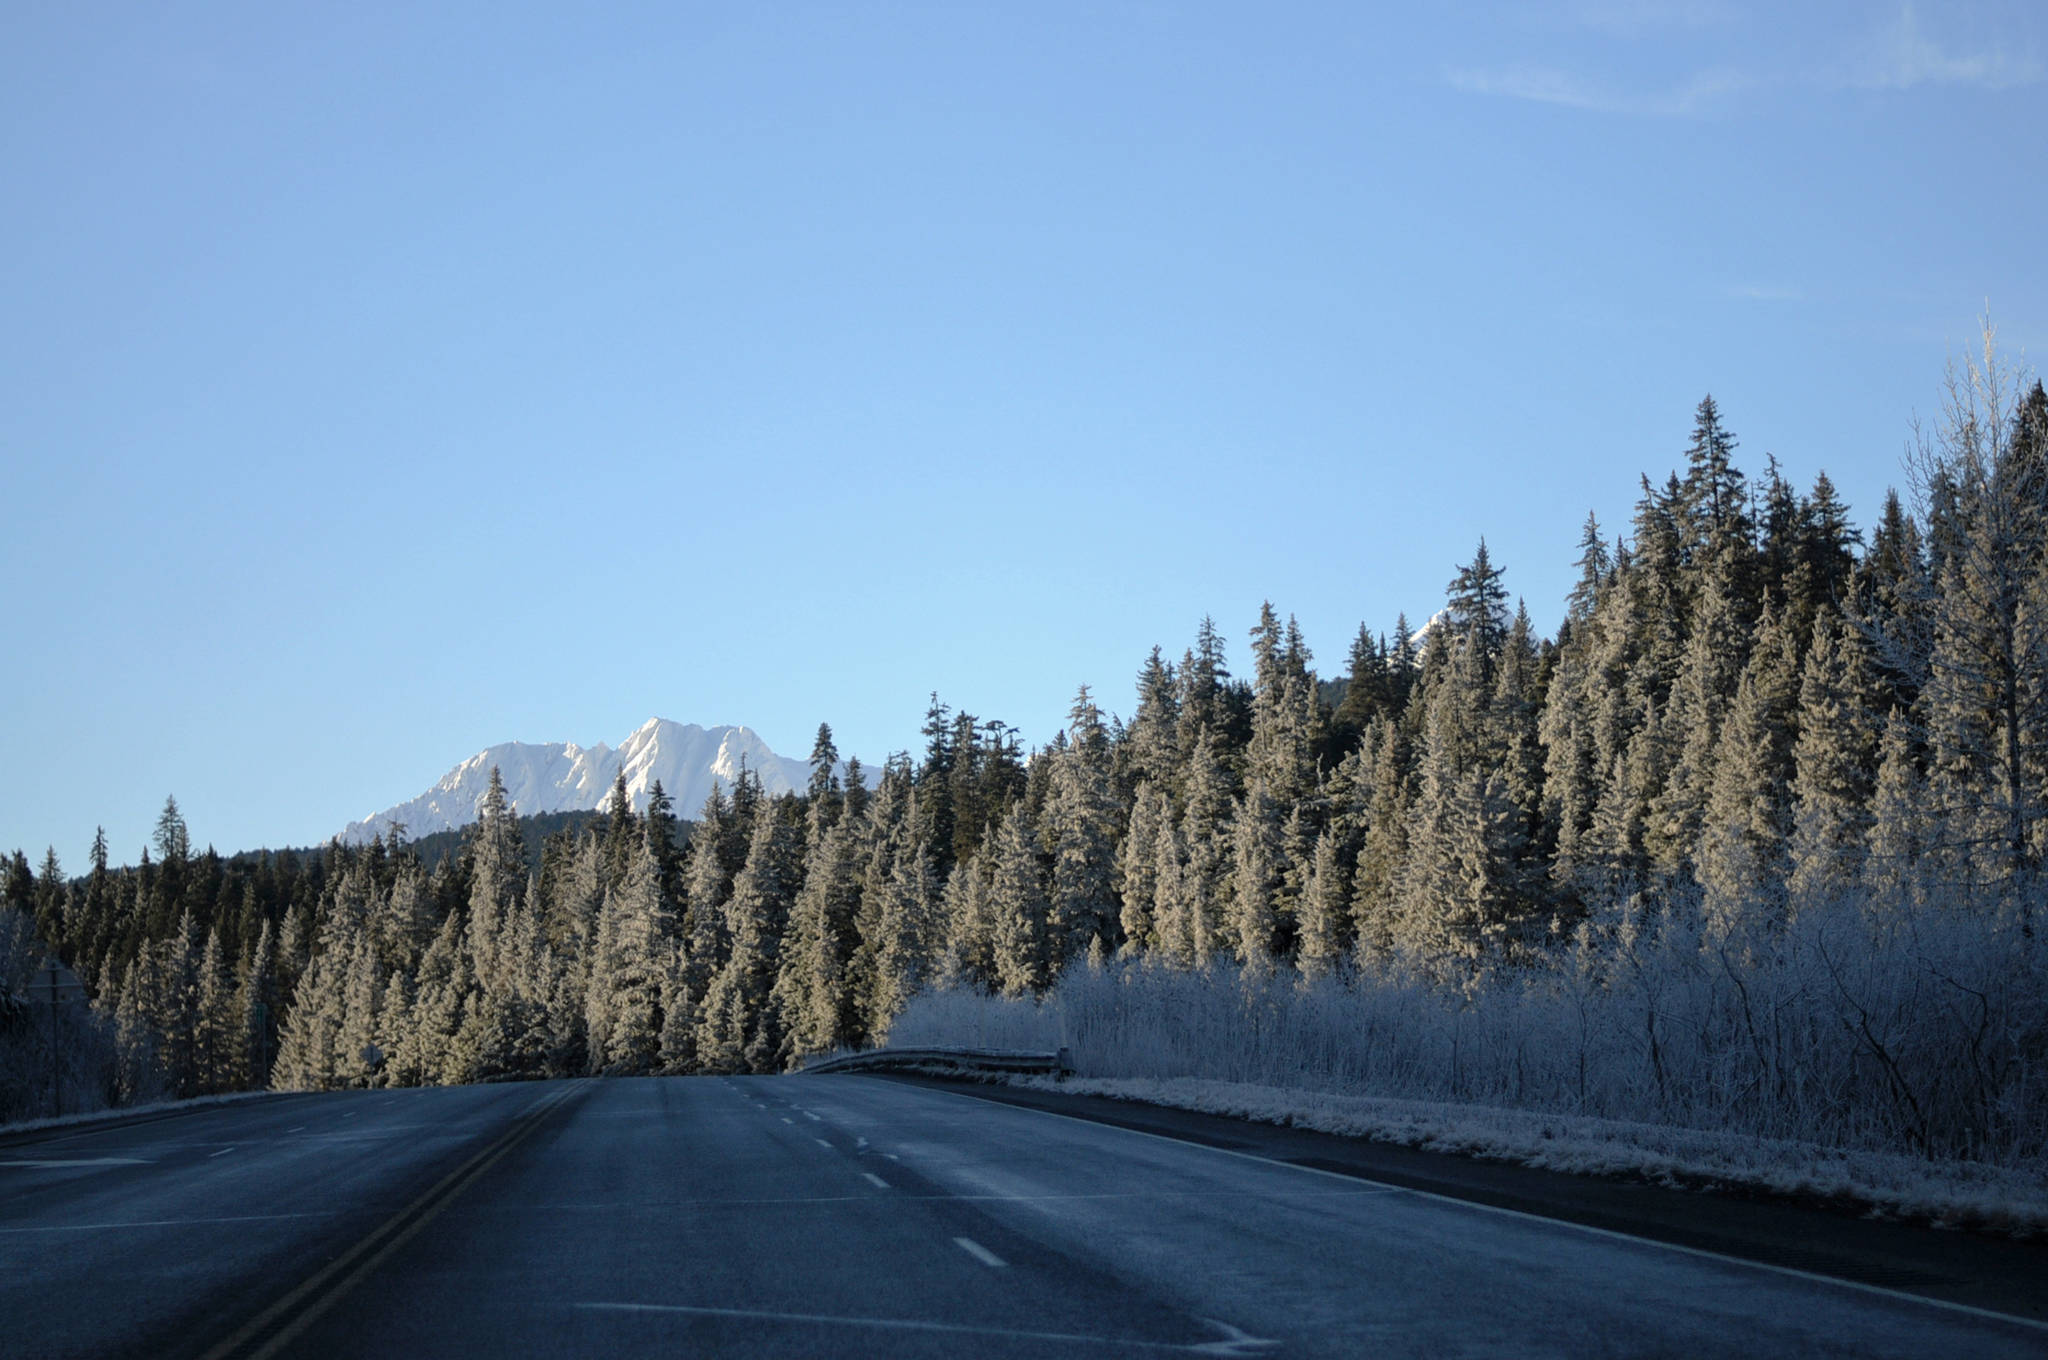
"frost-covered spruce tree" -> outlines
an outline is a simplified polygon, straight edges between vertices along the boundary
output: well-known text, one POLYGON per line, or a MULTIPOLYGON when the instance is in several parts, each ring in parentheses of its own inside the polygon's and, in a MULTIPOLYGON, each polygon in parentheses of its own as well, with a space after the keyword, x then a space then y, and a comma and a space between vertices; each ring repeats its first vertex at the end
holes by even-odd
POLYGON ((885 1041, 891 1024, 911 998, 930 983, 937 968, 940 945, 940 890, 927 853, 908 838, 906 829, 904 846, 891 861, 878 890, 871 877, 867 891, 875 905, 874 928, 863 942, 872 949, 872 966, 866 975, 862 1001, 862 1026, 866 1040, 875 1045, 885 1041))
POLYGON ((714 816, 722 820, 725 814, 722 794, 715 787, 696 835, 692 837, 685 864, 685 911, 672 1005, 665 1019, 662 1055, 664 1070, 678 1073, 697 1070, 702 1061, 698 1046, 707 1024, 704 1002, 712 983, 729 960, 731 947, 727 908, 730 886, 721 861, 719 829, 705 830, 714 816))
POLYGON ((239 1089, 246 1074, 246 1045, 242 1043, 236 992, 217 929, 209 929, 198 967, 199 989, 197 1005, 199 1088, 202 1092, 221 1092, 239 1089))
POLYGON ((1340 752, 1356 748, 1370 722, 1391 706, 1387 658, 1383 638, 1377 637, 1366 624, 1361 623, 1349 651, 1347 676, 1342 697, 1329 721, 1330 731, 1340 752))
POLYGON ((1491 686, 1493 666, 1506 639, 1508 622, 1503 571, 1492 563, 1484 538, 1480 539, 1473 562, 1462 566, 1449 585, 1444 621, 1451 641, 1464 647, 1474 666, 1476 683, 1482 690, 1491 686))
POLYGON ((1645 885, 1651 873, 1646 844, 1653 797, 1664 784, 1670 761, 1665 729, 1660 722, 1654 699, 1645 697, 1625 743, 1609 764, 1587 833, 1583 839, 1575 885, 1580 894, 1595 901, 1617 902, 1645 885))
POLYGON ((1295 937, 1301 901, 1311 872, 1316 840, 1330 818, 1330 805, 1326 781, 1319 780, 1316 793, 1290 808, 1282 824, 1280 840, 1280 883, 1273 899, 1275 925, 1270 951, 1276 959, 1291 955, 1296 945, 1295 937))
POLYGON ((527 874, 522 837, 498 768, 493 767, 485 795, 478 806, 479 819, 472 831, 470 845, 469 941, 477 977, 487 985, 495 984, 498 967, 498 936, 502 923, 525 889, 527 874))
POLYGON ((626 859, 624 877, 608 892, 600 914, 586 1013, 588 1053, 592 1070, 613 1074, 645 1074, 660 1069, 663 989, 673 955, 675 926, 672 908, 661 892, 659 867, 652 847, 644 834, 626 859))
MULTIPOLYGON (((1629 659, 1622 681, 1631 715, 1643 712, 1646 701, 1662 714, 1682 663, 1694 583, 1688 577, 1685 545, 1690 533, 1685 521, 1686 489, 1674 473, 1660 492, 1644 478, 1634 521, 1635 533, 1626 567, 1618 572, 1627 589, 1617 593, 1616 606, 1624 609, 1629 659)), ((1623 742, 1634 740, 1631 732, 1617 734, 1623 742)))
MULTIPOLYGON (((1324 812, 1324 829, 1332 834, 1337 855, 1348 879, 1364 841, 1374 790, 1372 783, 1372 753, 1368 745, 1363 743, 1348 750, 1331 769, 1323 785, 1320 801, 1324 812)), ((1313 858, 1312 840, 1309 842, 1308 862, 1313 858)))
POLYGON ((1043 831, 1052 864, 1049 888, 1052 966, 1055 973, 1068 960, 1086 954, 1091 941, 1110 941, 1117 929, 1119 912, 1114 887, 1116 867, 1114 838, 1118 812, 1112 781, 1110 741, 1099 710, 1083 685, 1069 713, 1068 747, 1052 758, 1050 785, 1043 816, 1043 831))
POLYGON ((1413 797, 1410 746, 1401 722, 1380 717, 1370 727, 1365 741, 1372 752, 1371 787, 1360 851, 1355 861, 1351 903, 1352 931, 1358 953, 1368 960, 1384 960, 1392 950, 1400 881, 1408 855, 1413 797))
POLYGON ((1270 969, 1277 925, 1274 905, 1285 867, 1280 812, 1262 777, 1254 775, 1233 816, 1228 892, 1224 905, 1224 936, 1241 966, 1260 972, 1270 969))
POLYGON ((1602 781, 1594 740, 1594 717, 1601 695, 1601 682, 1591 663, 1604 627, 1598 617, 1600 592, 1606 585, 1612 567, 1596 521, 1589 513, 1581 549, 1581 577, 1571 593, 1568 614, 1558 637, 1546 701, 1537 718, 1545 762, 1541 813, 1553 839, 1552 886, 1560 896, 1569 896, 1578 880, 1582 840, 1590 824, 1602 781))
POLYGON ((240 1052, 236 1089, 261 1089, 270 1085, 270 1060, 274 1050, 273 1039, 279 1008, 275 977, 276 944, 270 920, 262 919, 257 941, 241 978, 236 998, 240 1052))
POLYGON ((787 1067, 807 1056, 832 1051, 853 1041, 859 1033, 848 975, 853 948, 853 923, 861 904, 854 832, 836 813, 835 789, 813 794, 810 810, 811 825, 802 886, 798 889, 779 952, 771 1003, 786 1027, 780 1061, 787 1067))
POLYGON ((1303 976, 1311 981, 1323 977, 1340 967, 1349 947, 1350 921, 1349 894, 1334 831, 1326 831, 1317 839, 1308 876, 1297 908, 1296 963, 1303 976))
POLYGON ((1874 689, 1862 636, 1851 632, 1832 608, 1817 612, 1800 694, 1797 741, 1795 746, 1789 888, 1795 908, 1821 903, 1853 889, 1861 879, 1870 826, 1879 733, 1877 718, 1870 707, 1874 689))
POLYGON ((1314 677, 1309 668, 1311 656, 1291 616, 1283 632, 1268 601, 1252 634, 1255 669, 1250 743, 1246 753, 1247 779, 1264 782, 1270 796, 1284 812, 1310 794, 1315 785, 1317 746, 1323 735, 1314 677))
POLYGON ((1926 822, 1929 812, 1924 783, 1915 762, 1909 736, 1910 720, 1895 708, 1883 726, 1873 792, 1863 877, 1872 901, 1880 911, 1893 912, 1919 904, 1922 889, 1922 854, 1931 834, 1926 822))
POLYGON ((1121 902, 1119 924, 1126 951, 1153 949, 1159 946, 1154 916, 1158 881, 1158 843, 1172 821, 1172 811, 1162 791, 1148 778, 1140 782, 1132 800, 1127 831, 1117 848, 1115 887, 1121 902))
POLYGON ((1137 679, 1137 708, 1115 752, 1120 787, 1129 792, 1146 783, 1162 791, 1171 788, 1178 777, 1180 716, 1174 668, 1163 661, 1161 649, 1155 645, 1137 679))
POLYGON ((465 923, 459 913, 449 914, 423 956, 418 975, 410 1041, 415 1050, 408 1059, 420 1069, 423 1084, 457 1084, 468 1079, 468 1074, 453 1058, 453 1042, 462 1022, 464 1005, 475 984, 465 923))
POLYGON ((604 801, 601 816, 595 827, 601 840, 607 881, 614 883, 623 880, 628 873, 642 835, 622 768, 617 773, 613 784, 604 801))
POLYGON ((357 933, 347 946, 347 957, 339 961, 345 969, 341 989, 341 1013, 334 1040, 334 1078, 337 1085, 359 1089, 373 1086, 384 1057, 376 1044, 378 1009, 383 989, 383 977, 373 942, 366 931, 357 933))
MULTIPOLYGON (((145 1015, 142 999, 144 984, 140 975, 147 963, 147 954, 141 954, 131 961, 123 976, 114 1010, 116 1029, 117 1081, 120 1104, 135 1104, 158 1098, 163 1091, 162 1071, 157 1061, 157 1036, 145 1015)), ((277 1089, 299 1089, 280 1081, 277 1089)))
POLYGON ((1723 554, 1709 562, 1702 572, 1681 666, 1661 718, 1668 731, 1662 746, 1676 756, 1662 787, 1651 796, 1644 831, 1644 850, 1652 870, 1667 882, 1682 883, 1691 881, 1727 712, 1733 702, 1749 650, 1752 623, 1737 592, 1733 554, 1723 554))
POLYGON ((990 849, 993 854, 986 902, 993 929, 992 948, 996 984, 1009 996, 1041 993, 1051 982, 1056 970, 1055 948, 1043 873, 1037 850, 1037 837, 1023 799, 1013 802, 993 831, 990 849))
POLYGON ((1617 846, 1629 846, 1627 860, 1639 858, 1647 798, 1656 790, 1638 791, 1629 779, 1626 800, 1616 801, 1618 778, 1640 729, 1656 715, 1655 697, 1640 684, 1653 677, 1643 663, 1653 591, 1626 543, 1618 544, 1589 619, 1574 622, 1570 645, 1560 644, 1558 667, 1540 724, 1553 756, 1546 780, 1546 797, 1557 796, 1545 809, 1557 837, 1551 875, 1553 892, 1562 900, 1583 902, 1606 899, 1630 869, 1611 858, 1617 846), (1564 741, 1573 742, 1583 763, 1576 776, 1559 768, 1559 750, 1564 741))
POLYGON ((381 966, 388 971, 414 972, 435 930, 434 905, 427 876, 416 861, 408 860, 400 865, 389 889, 373 898, 369 926, 381 966))
MULTIPOLYGON (((1212 618, 1204 616, 1194 645, 1186 651, 1174 674, 1179 753, 1177 762, 1184 780, 1190 776, 1189 763, 1204 737, 1211 743, 1211 757, 1238 716, 1236 698, 1232 692, 1223 639, 1212 618)), ((1183 803, 1189 791, 1182 788, 1183 803)))
POLYGON ((711 982, 702 1004, 703 1022, 698 1041, 699 1066, 713 1072, 770 1071, 780 1046, 779 1021, 769 1013, 769 997, 777 966, 777 953, 802 868, 802 832, 775 803, 761 802, 754 814, 754 826, 746 862, 736 879, 726 911, 726 929, 731 942, 729 956, 711 982))
POLYGON ((998 986, 995 953, 995 926, 990 901, 990 882, 995 859, 994 842, 1000 826, 991 826, 981 852, 956 865, 946 878, 940 901, 943 926, 940 985, 945 988, 970 987, 993 992, 998 986))
POLYGON ((1858 633, 1870 646, 1878 690, 1874 705, 1880 713, 1913 711, 1932 645, 1931 605, 1933 592, 1927 577, 1926 557, 1918 522, 1907 512, 1896 489, 1888 491, 1867 551, 1857 564, 1851 587, 1850 616, 1858 633))
POLYGON ((1749 556, 1755 535, 1746 478, 1732 461, 1737 440, 1721 423, 1718 407, 1709 393, 1696 408, 1694 438, 1686 453, 1688 464, 1675 509, 1683 561, 1700 565, 1719 559, 1749 556))
POLYGON ((820 723, 809 758, 810 771, 806 794, 809 805, 828 827, 839 819, 841 786, 838 774, 839 755, 829 723, 820 723))
POLYGON ((1729 931, 1749 920, 1773 920, 1781 913, 1786 876, 1798 686, 1798 644, 1782 621, 1767 610, 1728 719, 1697 856, 1708 919, 1718 931, 1729 931))
POLYGON ((858 908, 846 982, 857 1030, 868 1044, 899 1008, 909 993, 900 993, 885 975, 885 938, 906 925, 892 914, 899 903, 888 900, 888 884, 895 864, 913 845, 911 803, 915 795, 908 759, 899 753, 886 762, 876 788, 857 812, 850 802, 846 814, 858 865, 858 908))
POLYGON ((1155 890, 1151 913, 1153 947, 1159 956, 1176 965, 1187 966, 1196 960, 1195 927, 1187 890, 1187 857, 1185 843, 1179 825, 1169 818, 1157 833, 1151 878, 1155 890))
POLYGON ((418 1046, 414 1039, 413 984, 411 975, 404 971, 395 971, 388 976, 377 1006, 374 1040, 384 1056, 380 1083, 387 1086, 418 1086, 424 1084, 425 1077, 418 1046))
POLYGON ((539 889, 536 907, 541 942, 563 959, 572 970, 580 968, 602 899, 605 886, 592 835, 586 830, 580 834, 564 831, 548 837, 543 843, 535 877, 539 889))
POLYGON ((158 945, 158 962, 146 1012, 162 1038, 159 1054, 169 1089, 181 1099, 197 1093, 201 1083, 201 1065, 198 1045, 199 1013, 199 947, 195 938, 196 926, 189 910, 183 912, 174 931, 158 945))
POLYGON ((1524 876, 1526 843, 1519 809, 1509 795, 1506 776, 1488 748, 1491 723, 1485 635, 1476 624, 1446 647, 1447 657, 1430 680, 1418 795, 1392 923, 1394 949, 1432 967, 1452 967, 1454 960, 1471 960, 1504 947, 1528 911, 1530 886, 1524 876))
POLYGON ((1502 772, 1516 801, 1529 809, 1532 815, 1540 811, 1544 761, 1538 731, 1539 708, 1543 695, 1541 647, 1525 602, 1519 599, 1497 657, 1491 692, 1487 699, 1488 740, 1503 753, 1502 772))
POLYGON ((346 952, 328 948, 315 954, 301 975, 281 1030, 278 1054, 273 1069, 273 1087, 280 1090, 319 1091, 333 1088, 336 1079, 335 1046, 343 1014, 346 952))
MULTIPOLYGON (((1183 852, 1176 883, 1177 948, 1185 948, 1192 963, 1205 968, 1218 951, 1229 948, 1223 932, 1231 853, 1230 830, 1234 796, 1231 778, 1214 737, 1205 730, 1199 735, 1185 767, 1185 804, 1181 817, 1179 842, 1183 852)), ((1167 890, 1167 875, 1162 861, 1159 889, 1163 897, 1167 890)))

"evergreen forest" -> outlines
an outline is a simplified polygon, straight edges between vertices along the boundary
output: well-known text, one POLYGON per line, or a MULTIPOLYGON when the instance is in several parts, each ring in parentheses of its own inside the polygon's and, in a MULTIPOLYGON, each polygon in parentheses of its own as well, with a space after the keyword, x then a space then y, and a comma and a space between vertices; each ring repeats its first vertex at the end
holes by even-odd
POLYGON ((0 1118, 266 1087, 307 1090, 600 1074, 776 1072, 828 1051, 884 1043, 914 998, 1042 998, 1085 980, 1228 978, 1221 1026, 1252 1032, 1290 996, 1374 997, 1375 1034, 1337 1032, 1317 1042, 1411 1058, 1374 1079, 1401 1089, 1865 1142, 1932 1155, 2039 1157, 2048 1120, 2048 956, 2041 944, 2048 835, 2048 395, 1987 350, 1951 370, 1939 419, 1912 447, 1905 483, 1860 527, 1824 473, 1808 488, 1738 465, 1736 436, 1711 397, 1698 403, 1677 469, 1642 483, 1630 525, 1583 524, 1563 620, 1546 635, 1480 541, 1427 614, 1361 625, 1338 667, 1321 671, 1295 622, 1269 604, 1250 625, 1245 673, 1230 670, 1224 632, 1205 619, 1184 651, 1143 656, 1128 716, 1113 716, 1084 685, 1061 732, 1030 750, 1013 727, 930 700, 918 747, 839 780, 831 727, 819 726, 808 790, 771 797, 749 776, 695 808, 633 807, 622 779, 601 815, 536 824, 516 816, 497 780, 459 846, 428 856, 402 840, 225 856, 196 849, 174 801, 137 865, 114 868, 102 834, 83 877, 14 851, 0 888, 0 1118), (1400 1044, 1403 1015, 1494 1016, 1491 1062, 1400 1044), (78 973, 90 1003, 50 1010, 29 1000, 29 975, 52 952, 78 973))

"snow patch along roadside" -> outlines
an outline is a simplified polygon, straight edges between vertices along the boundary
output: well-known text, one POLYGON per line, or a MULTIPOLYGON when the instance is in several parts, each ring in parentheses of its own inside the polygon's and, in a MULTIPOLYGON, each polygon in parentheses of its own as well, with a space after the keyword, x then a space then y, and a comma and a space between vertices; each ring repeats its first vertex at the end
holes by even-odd
POLYGON ((987 1078, 1013 1085, 1158 1105, 1574 1174, 1639 1178, 1673 1188, 1779 1197, 1890 1218, 2025 1239, 2048 1235, 2048 1169, 2003 1167, 1976 1162, 1942 1162, 1783 1140, 1768 1140, 1666 1126, 1478 1105, 1344 1095, 1196 1078, 1050 1078, 1016 1076, 987 1078))

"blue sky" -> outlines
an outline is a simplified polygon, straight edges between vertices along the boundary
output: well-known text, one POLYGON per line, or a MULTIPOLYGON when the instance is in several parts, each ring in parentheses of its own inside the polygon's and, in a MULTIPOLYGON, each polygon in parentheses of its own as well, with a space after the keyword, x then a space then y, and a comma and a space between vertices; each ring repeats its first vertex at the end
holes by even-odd
POLYGON ((199 841, 227 849, 316 842, 498 740, 617 741, 649 716, 750 726, 800 756, 821 719, 865 760, 914 744, 927 693, 1049 739, 1082 681, 1118 712, 1152 643, 1177 655, 1210 612, 1239 655, 1262 598, 1298 616, 1325 672, 1338 672, 1357 624, 1426 617, 1481 535, 1545 630, 1556 624, 1585 512, 1623 531, 1642 471, 1659 478, 1680 460, 1698 398, 1714 393, 1754 475, 1772 453, 1801 484, 1825 467, 1865 525, 1987 305, 2011 355, 2048 347, 2039 133, 2048 110, 2048 21, 2034 4, 1672 4, 1473 5, 1394 17, 1364 5, 863 5, 14 7, 0 29, 0 308, 0 576, 7 588, 0 848, 54 846, 75 872, 97 823, 130 861, 172 791, 199 841))

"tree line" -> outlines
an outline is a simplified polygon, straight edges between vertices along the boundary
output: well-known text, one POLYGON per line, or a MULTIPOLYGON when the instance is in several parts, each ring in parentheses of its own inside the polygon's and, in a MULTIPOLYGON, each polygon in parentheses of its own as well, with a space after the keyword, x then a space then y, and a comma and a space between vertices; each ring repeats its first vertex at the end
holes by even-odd
MULTIPOLYGON (((1562 624, 1542 636, 1482 540, 1426 625, 1358 630, 1340 676, 1322 678, 1300 629, 1268 604, 1250 631, 1249 674, 1234 675, 1210 620, 1176 661, 1155 646, 1140 668, 1131 716, 1109 716, 1083 686, 1062 732, 1027 754, 1015 729, 930 701, 919 751, 892 755, 871 785, 855 760, 840 782, 830 726, 820 726, 807 790, 771 797, 747 774, 683 825, 659 789, 636 811, 621 780, 600 816, 542 838, 538 862, 496 776, 460 851, 429 868, 402 840, 230 858, 195 852, 173 802, 138 867, 110 870, 102 835, 83 879, 14 853, 3 889, 12 918, 80 971, 104 1051, 81 1079, 114 1101, 270 1084, 304 1089, 600 1073, 775 1071, 832 1048, 883 1041, 909 997, 935 987, 1040 995, 1077 962, 1118 957, 1315 980, 1402 976, 1447 994, 1627 935, 1649 912, 1690 921, 1700 948, 1739 962, 1808 914, 1849 901, 1870 918, 1938 901, 1982 923, 1984 949, 2019 948, 2037 929, 2048 824, 2048 392, 2017 384, 1990 349, 1951 372, 1940 422, 1914 446, 1910 499, 1891 493, 1866 536, 1824 473, 1802 492, 1771 462, 1752 480, 1713 398, 1699 403, 1681 469, 1642 484, 1628 535, 1613 538, 1589 515, 1562 624)), ((29 1032, 15 984, 0 1034, 29 1032)))

